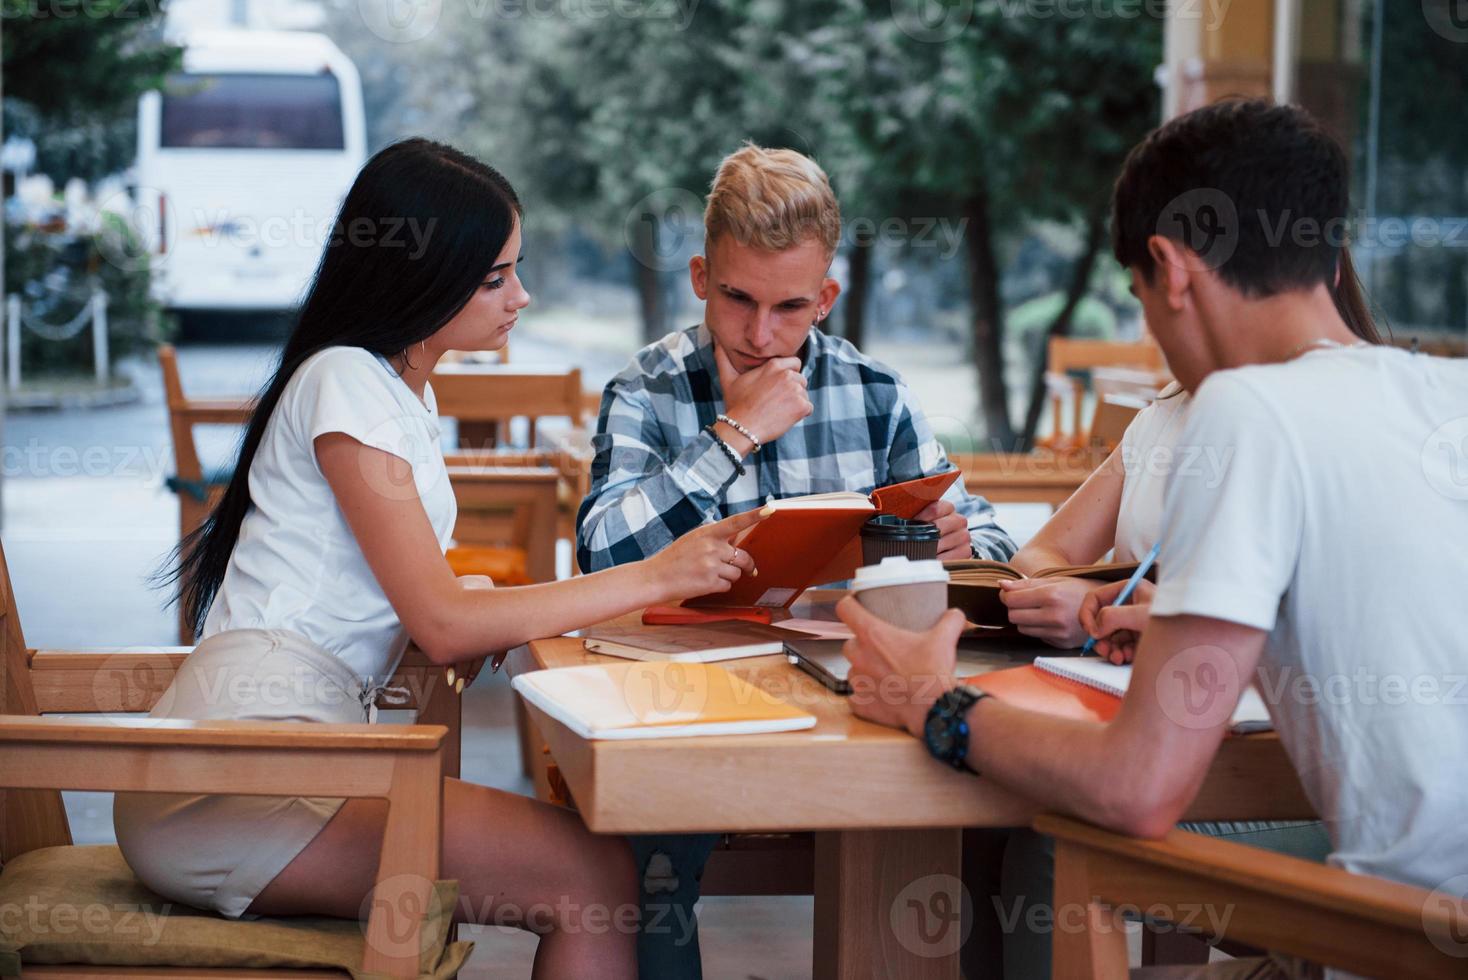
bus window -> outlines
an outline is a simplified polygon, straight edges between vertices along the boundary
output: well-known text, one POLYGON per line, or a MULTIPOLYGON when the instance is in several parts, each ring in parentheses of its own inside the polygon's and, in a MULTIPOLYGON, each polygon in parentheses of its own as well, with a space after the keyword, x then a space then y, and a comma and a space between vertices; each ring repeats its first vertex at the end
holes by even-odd
POLYGON ((279 149, 339 150, 344 148, 341 94, 337 78, 329 73, 313 75, 223 73, 219 74, 184 74, 171 77, 162 94, 160 146, 164 148, 279 149))

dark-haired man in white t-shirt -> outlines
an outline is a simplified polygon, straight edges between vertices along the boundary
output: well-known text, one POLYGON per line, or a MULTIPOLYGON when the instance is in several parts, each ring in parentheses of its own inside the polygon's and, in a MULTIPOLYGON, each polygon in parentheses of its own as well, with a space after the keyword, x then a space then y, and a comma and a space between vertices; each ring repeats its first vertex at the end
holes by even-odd
MULTIPOLYGON (((1174 374, 1197 393, 1180 444, 1228 461, 1221 475, 1174 472, 1166 489, 1159 584, 1149 608, 1103 609, 1116 587, 1093 593, 1081 617, 1107 652, 1136 646, 1131 689, 1115 722, 1104 725, 1046 716, 949 682, 961 617, 955 610, 925 635, 897 631, 848 599, 839 610, 858 637, 849 646, 857 713, 923 737, 935 755, 1083 819, 1139 836, 1160 837, 1180 819, 1207 772, 1241 692, 1256 679, 1307 794, 1327 826, 1337 866, 1462 897, 1468 874, 1468 786, 1460 761, 1468 734, 1468 435, 1468 363, 1362 343, 1345 320, 1360 315, 1340 279, 1347 258, 1327 230, 1346 215, 1346 164, 1336 144, 1299 108, 1240 100, 1201 109, 1168 123, 1135 148, 1117 185, 1113 208, 1114 246, 1174 374)), ((1275 963, 1250 977, 1314 975, 1315 967, 1275 963)))

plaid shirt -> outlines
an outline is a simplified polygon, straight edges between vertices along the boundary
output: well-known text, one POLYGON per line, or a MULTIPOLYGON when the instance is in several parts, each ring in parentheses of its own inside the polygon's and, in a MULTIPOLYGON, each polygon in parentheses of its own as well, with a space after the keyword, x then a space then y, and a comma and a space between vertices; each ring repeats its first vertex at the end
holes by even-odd
MULTIPOLYGON (((801 355, 814 412, 744 461, 746 475, 741 477, 712 434, 704 430, 724 407, 710 332, 702 325, 672 334, 643 349, 605 388, 593 447, 592 486, 578 513, 577 556, 581 569, 593 571, 646 558, 697 526, 764 505, 770 499, 838 491, 872 492, 876 488, 950 470, 952 466, 905 385, 892 370, 864 356, 847 342, 813 328, 801 355)), ((967 519, 975 555, 1004 560, 1016 551, 1010 537, 995 524, 993 508, 985 499, 967 494, 959 481, 944 494, 967 519)))

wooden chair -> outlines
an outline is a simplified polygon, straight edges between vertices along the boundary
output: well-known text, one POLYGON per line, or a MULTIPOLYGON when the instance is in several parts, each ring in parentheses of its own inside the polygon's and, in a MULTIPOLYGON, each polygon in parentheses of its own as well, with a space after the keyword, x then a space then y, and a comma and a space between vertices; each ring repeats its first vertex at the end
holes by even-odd
POLYGON ((1083 421, 1085 384, 1075 373, 1089 371, 1096 368, 1132 368, 1155 375, 1166 368, 1160 349, 1149 339, 1134 343, 1125 343, 1057 337, 1051 339, 1048 347, 1046 381, 1051 401, 1054 431, 1039 444, 1044 448, 1060 451, 1084 447, 1089 441, 1083 421), (1070 407, 1070 426, 1066 428, 1064 407, 1068 400, 1070 407))
MULTIPOLYGON (((205 474, 199 458, 194 436, 194 426, 204 424, 245 425, 254 409, 254 400, 247 397, 188 398, 184 393, 175 348, 167 343, 157 348, 169 416, 169 424, 175 462, 175 473, 165 481, 179 501, 179 537, 181 541, 201 524, 221 499, 230 477, 227 473, 205 474)), ((190 644, 194 641, 194 633, 179 609, 179 643, 190 644)))
POLYGON ((962 471, 966 489, 993 502, 1038 502, 1057 507, 1065 501, 1105 459, 1106 454, 1087 447, 1064 452, 1042 449, 1029 453, 949 453, 949 459, 962 471))
POLYGON ((1116 907, 1128 906, 1174 922, 1208 927, 1195 913, 1199 909, 1228 910, 1226 938, 1370 976, 1412 978, 1462 978, 1468 935, 1468 903, 1434 892, 1175 829, 1159 841, 1137 840, 1057 815, 1041 815, 1034 828, 1056 839, 1054 902, 1056 921, 1052 975, 1063 980, 1111 980, 1128 976, 1127 942, 1116 907))
POLYGON ((523 449, 532 455, 541 448, 538 436, 538 423, 541 418, 565 417, 576 427, 584 421, 584 399, 579 368, 563 372, 543 372, 500 365, 485 365, 463 361, 438 365, 431 378, 440 416, 458 419, 460 452, 470 452, 509 447, 510 425, 515 418, 528 420, 529 436, 523 449))
MULTIPOLYGON (((459 699, 443 681, 442 670, 414 653, 392 681, 407 688, 420 716, 415 725, 323 725, 282 723, 56 718, 38 717, 47 711, 80 714, 149 711, 188 653, 179 647, 88 652, 27 649, 2 551, 0 555, 0 689, 4 698, 0 734, 0 862, 43 848, 61 849, 38 857, 45 861, 65 856, 73 843, 59 790, 297 795, 387 798, 389 814, 367 930, 362 969, 393 977, 419 976, 419 934, 433 881, 439 877, 441 778, 458 772, 459 699)), ((128 967, 25 965, 25 977, 241 978, 282 976, 294 978, 346 976, 338 971, 128 967)))
MULTIPOLYGON (((573 431, 579 431, 586 420, 587 397, 583 390, 579 369, 549 373, 509 367, 462 362, 440 365, 431 378, 441 416, 455 418, 459 425, 459 451, 448 456, 451 466, 485 472, 495 467, 552 467, 562 475, 555 536, 574 541, 576 512, 589 487, 589 457, 562 444, 540 438, 539 421, 546 418, 567 418, 573 431), (519 417, 527 421, 528 437, 524 446, 509 446, 512 422, 519 417)), ((491 522, 485 520, 478 526, 488 528, 491 522)))

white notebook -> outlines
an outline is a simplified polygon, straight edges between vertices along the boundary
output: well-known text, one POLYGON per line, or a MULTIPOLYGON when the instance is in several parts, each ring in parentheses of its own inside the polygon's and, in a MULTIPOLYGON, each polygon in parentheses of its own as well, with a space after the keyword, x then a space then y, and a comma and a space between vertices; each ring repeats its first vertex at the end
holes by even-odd
MULTIPOLYGON (((1129 685, 1132 672, 1131 665, 1116 665, 1095 657, 1037 657, 1033 664, 1042 670, 1120 697, 1124 696, 1129 685)), ((1231 731, 1242 734, 1272 730, 1272 723, 1265 704, 1257 689, 1251 686, 1244 691, 1232 716, 1231 731)))

